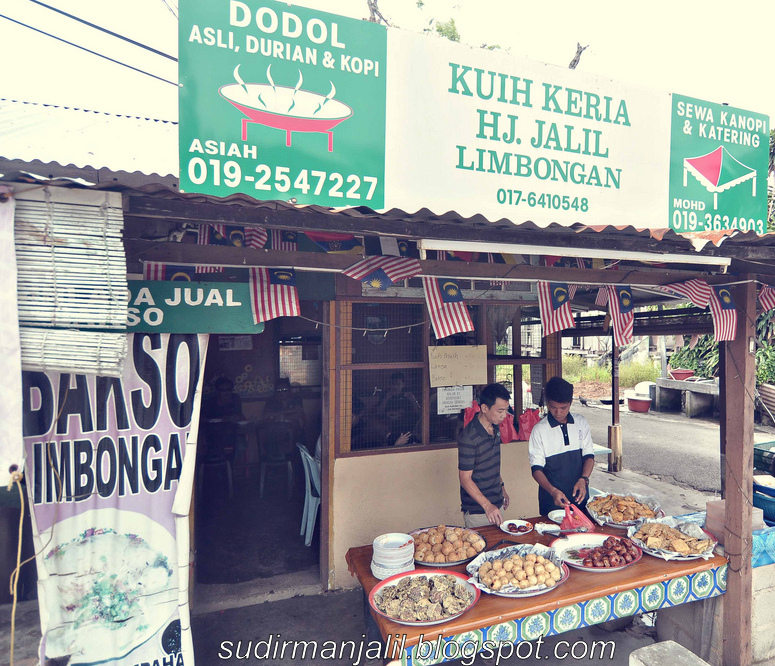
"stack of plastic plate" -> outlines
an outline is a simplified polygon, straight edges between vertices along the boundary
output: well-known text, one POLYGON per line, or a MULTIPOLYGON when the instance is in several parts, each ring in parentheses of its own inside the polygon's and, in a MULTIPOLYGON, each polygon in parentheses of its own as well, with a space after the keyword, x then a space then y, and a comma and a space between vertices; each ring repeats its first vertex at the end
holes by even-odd
POLYGON ((371 571, 376 578, 381 580, 397 574, 414 570, 414 540, 411 535, 400 533, 389 533, 378 536, 373 542, 373 556, 371 564, 371 571))

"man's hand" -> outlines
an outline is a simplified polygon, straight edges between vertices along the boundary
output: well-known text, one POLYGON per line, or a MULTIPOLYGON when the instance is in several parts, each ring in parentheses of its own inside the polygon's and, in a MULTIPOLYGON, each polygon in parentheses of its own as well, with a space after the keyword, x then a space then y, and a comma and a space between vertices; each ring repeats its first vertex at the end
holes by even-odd
POLYGON ((587 494, 587 484, 583 478, 580 478, 574 486, 573 491, 573 498, 575 503, 579 504, 583 501, 587 494))
POLYGON ((554 488, 550 493, 555 505, 560 506, 565 506, 571 503, 570 502, 564 493, 558 488, 554 488))
POLYGON ((396 439, 395 446, 399 446, 404 445, 408 443, 411 437, 411 431, 400 434, 401 435, 396 439))
POLYGON ((504 511, 508 508, 510 503, 510 499, 508 494, 505 489, 505 485, 502 489, 503 497, 503 511, 504 511))
POLYGON ((485 513, 491 525, 499 525, 503 522, 503 518, 500 509, 492 503, 488 503, 488 505, 485 509, 485 513))

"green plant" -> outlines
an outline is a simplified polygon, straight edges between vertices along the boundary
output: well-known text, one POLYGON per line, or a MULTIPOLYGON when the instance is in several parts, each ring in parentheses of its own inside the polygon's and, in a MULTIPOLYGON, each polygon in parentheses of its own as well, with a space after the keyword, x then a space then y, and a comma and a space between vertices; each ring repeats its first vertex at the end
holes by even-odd
POLYGON ((716 376, 718 371, 719 357, 718 345, 711 335, 702 335, 694 348, 682 347, 674 352, 670 358, 670 366, 675 369, 681 368, 693 370, 697 376, 710 378, 716 376))
POLYGON ((758 349, 755 354, 756 364, 756 380, 757 386, 763 383, 768 383, 775 384, 775 346, 769 344, 758 349))
POLYGON ((619 370, 619 380, 621 388, 634 388, 638 383, 655 381, 660 376, 660 370, 650 361, 634 362, 621 364, 619 370))

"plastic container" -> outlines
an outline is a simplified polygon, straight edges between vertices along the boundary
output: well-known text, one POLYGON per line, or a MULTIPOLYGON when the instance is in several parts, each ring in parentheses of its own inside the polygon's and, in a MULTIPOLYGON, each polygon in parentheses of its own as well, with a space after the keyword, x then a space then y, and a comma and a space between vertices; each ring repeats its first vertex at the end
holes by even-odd
MULTIPOLYGON (((725 536, 725 500, 715 500, 707 502, 705 528, 714 535, 720 544, 723 545, 725 536)), ((764 521, 762 509, 754 507, 752 510, 752 531, 760 530, 764 528, 764 521)))
POLYGON ((640 395, 627 396, 627 404, 630 412, 636 412, 645 413, 649 411, 651 403, 651 397, 640 395))
POLYGON ((677 380, 685 380, 691 377, 695 374, 693 370, 685 369, 669 369, 668 373, 672 379, 677 380))

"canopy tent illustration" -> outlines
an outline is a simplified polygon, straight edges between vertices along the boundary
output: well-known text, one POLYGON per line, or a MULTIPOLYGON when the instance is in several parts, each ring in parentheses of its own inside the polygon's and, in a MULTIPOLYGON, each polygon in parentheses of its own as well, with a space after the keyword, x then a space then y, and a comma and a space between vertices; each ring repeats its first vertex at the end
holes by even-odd
POLYGON ((729 189, 749 180, 752 180, 752 196, 756 197, 756 187, 757 175, 756 170, 743 164, 733 157, 722 145, 705 155, 689 158, 684 158, 683 185, 687 186, 687 174, 691 173, 708 191, 714 193, 714 209, 718 208, 718 193, 729 189))

